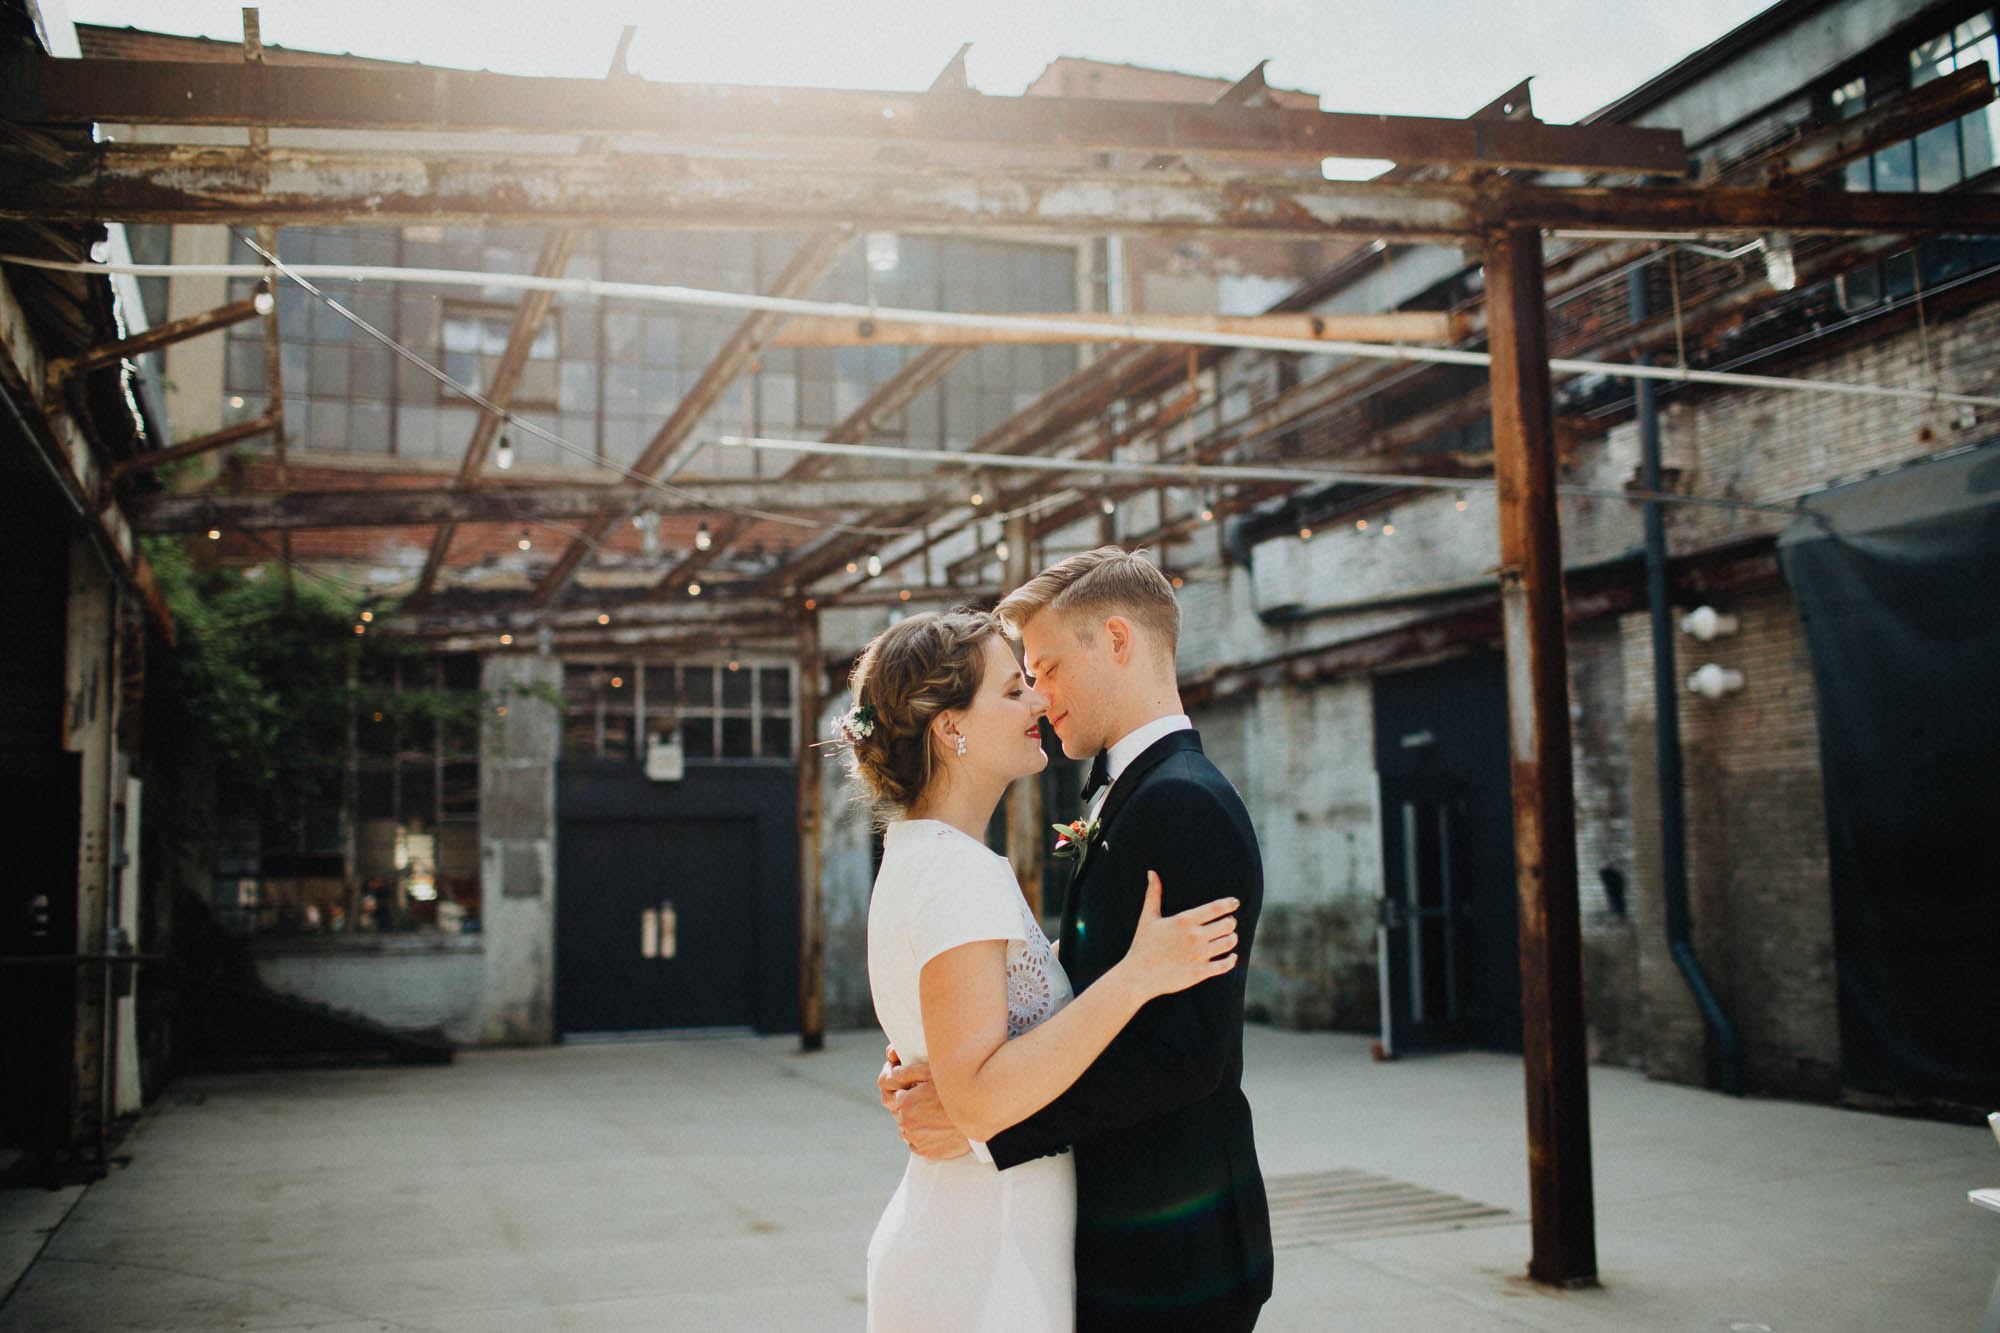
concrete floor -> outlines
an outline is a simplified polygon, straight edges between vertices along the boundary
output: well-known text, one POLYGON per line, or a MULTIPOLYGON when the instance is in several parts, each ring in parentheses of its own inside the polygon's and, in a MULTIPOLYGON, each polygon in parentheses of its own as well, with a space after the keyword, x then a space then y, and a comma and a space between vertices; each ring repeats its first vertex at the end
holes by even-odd
MULTIPOLYGON (((837 1033, 820 1056, 799 1056, 791 1039, 718 1039, 464 1054, 452 1067, 294 1072, 181 1080, 123 1144, 130 1162, 87 1190, 0 1192, 0 1333, 128 1329, 399 1330, 860 1329, 865 1242, 899 1174, 902 1148, 875 1106, 872 1078, 881 1053, 872 1034, 837 1033)), ((2000 1184, 2000 1152, 1986 1131, 1801 1105, 1720 1097, 1605 1069, 1591 1075, 1601 1288, 1550 1292, 1521 1279, 1529 1250, 1520 1062, 1476 1053, 1373 1065, 1362 1037, 1251 1030, 1248 1081, 1268 1176, 1352 1167, 1516 1211, 1520 1218, 1460 1230, 1283 1247, 1263 1330, 1952 1330, 1977 1328, 2000 1263, 2000 1220, 1967 1204, 1967 1188, 2000 1184)))

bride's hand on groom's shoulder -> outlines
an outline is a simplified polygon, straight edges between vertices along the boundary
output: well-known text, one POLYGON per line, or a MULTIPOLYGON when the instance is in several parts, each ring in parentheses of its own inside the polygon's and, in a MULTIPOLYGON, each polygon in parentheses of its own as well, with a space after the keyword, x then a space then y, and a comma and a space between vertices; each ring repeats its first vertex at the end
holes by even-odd
POLYGON ((1219 898, 1171 916, 1162 916, 1163 885, 1156 871, 1148 871, 1148 885, 1134 939, 1124 961, 1132 967, 1135 981, 1151 996, 1174 993, 1234 969, 1238 940, 1234 913, 1241 903, 1234 897, 1219 898))

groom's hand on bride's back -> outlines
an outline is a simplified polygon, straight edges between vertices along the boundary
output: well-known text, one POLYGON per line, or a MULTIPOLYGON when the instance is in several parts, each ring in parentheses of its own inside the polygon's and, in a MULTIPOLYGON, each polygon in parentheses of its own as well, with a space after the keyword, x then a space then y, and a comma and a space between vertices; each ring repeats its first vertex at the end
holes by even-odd
POLYGON ((912 1152, 929 1159, 940 1160, 961 1156, 970 1151, 970 1143, 945 1113, 926 1064, 902 1065, 893 1047, 887 1049, 887 1059, 877 1079, 881 1103, 897 1122, 899 1133, 912 1152))

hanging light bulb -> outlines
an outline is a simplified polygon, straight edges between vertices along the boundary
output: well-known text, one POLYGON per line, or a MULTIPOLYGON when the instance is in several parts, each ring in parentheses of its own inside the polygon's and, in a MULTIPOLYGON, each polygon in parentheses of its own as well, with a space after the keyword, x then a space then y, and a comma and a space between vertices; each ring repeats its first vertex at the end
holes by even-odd
POLYGON ((363 623, 372 623, 374 616, 372 610, 365 609, 360 612, 360 618, 363 623))
POLYGON ((357 623, 353 628, 353 631, 357 636, 365 634, 366 630, 365 625, 357 623))
POLYGON ((899 600, 906 602, 911 599, 912 594, 910 589, 905 588, 900 590, 899 595, 899 600))
POLYGON ((804 601, 803 605, 805 610, 812 611, 817 608, 817 600, 808 596, 804 601))
POLYGON ((509 470, 513 467, 515 459, 514 449, 510 438, 503 434, 495 450, 494 457, 495 465, 501 470, 509 470))
POLYGON ((969 505, 975 508, 981 507, 985 501, 985 496, 976 484, 968 496, 969 505))
POLYGON ((1310 540, 1313 535, 1313 529, 1309 526, 1302 526, 1299 530, 1299 536, 1301 540, 1310 540))
POLYGON ((660 552, 659 530, 659 514, 652 510, 646 510, 634 515, 632 520, 633 526, 639 531, 642 553, 647 557, 656 557, 660 552))
POLYGON ((1107 516, 1115 515, 1117 505, 1107 492, 1102 498, 1100 504, 1101 512, 1107 516))
POLYGON ((1395 526, 1391 523, 1384 523, 1382 530, 1383 536, 1392 535, 1395 531, 1395 526))
POLYGON ((1213 522, 1215 517, 1213 509, 1209 505, 1204 504, 1199 513, 1200 520, 1204 523, 1213 522))
POLYGON ((108 238, 100 238, 91 243, 89 253, 92 261, 100 264, 108 262, 111 254, 111 248, 108 238))
POLYGON ((253 297, 253 308, 258 315, 269 315, 275 308, 275 298, 269 286, 267 281, 260 283, 253 297))
POLYGON ((859 567, 856 562, 850 560, 846 562, 845 569, 847 573, 852 574, 857 573, 859 567))
POLYGON ((207 537, 212 541, 219 541, 222 535, 220 528, 212 528, 208 530, 207 537))
POLYGON ((996 558, 1004 562, 1011 557, 1011 549, 1009 543, 1003 539, 996 544, 994 551, 996 558))
POLYGON ((1368 521, 1364 519, 1357 519, 1355 525, 1357 531, 1365 531, 1368 527, 1368 521))
POLYGON ((524 552, 528 551, 532 548, 532 543, 530 533, 528 529, 524 528, 516 544, 518 549, 524 552))
POLYGON ((511 634, 504 633, 499 637, 499 642, 504 646, 510 645, 515 641, 511 634))
POLYGON ((691 597, 697 597, 701 596, 702 586, 698 581, 690 582, 688 586, 688 595, 691 597))
POLYGON ((1466 511, 1468 507, 1468 502, 1462 498, 1455 501, 1455 510, 1462 512, 1466 511))
POLYGON ((872 553, 867 557, 866 568, 869 577, 877 577, 882 573, 883 567, 879 554, 872 553))
POLYGON ((694 540, 695 548, 700 551, 706 551, 712 548, 713 538, 707 523, 704 519, 698 525, 694 540))
POLYGON ((608 625, 610 621, 609 615, 605 613, 600 613, 596 618, 596 623, 601 626, 608 625))

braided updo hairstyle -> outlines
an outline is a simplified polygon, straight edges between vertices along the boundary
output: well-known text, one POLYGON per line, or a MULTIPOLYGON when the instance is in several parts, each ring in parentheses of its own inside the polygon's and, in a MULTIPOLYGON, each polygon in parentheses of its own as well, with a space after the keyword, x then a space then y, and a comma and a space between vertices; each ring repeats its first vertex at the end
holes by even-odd
POLYGON ((939 711, 969 708, 980 686, 986 654, 985 640, 1003 634, 1002 622, 990 613, 962 610, 911 615, 877 635, 861 653, 849 682, 855 705, 872 709, 873 729, 865 736, 850 736, 848 768, 872 799, 878 819, 886 821, 908 815, 932 779, 933 761, 930 727, 939 711))

